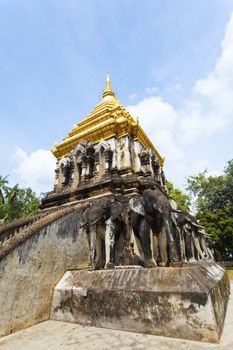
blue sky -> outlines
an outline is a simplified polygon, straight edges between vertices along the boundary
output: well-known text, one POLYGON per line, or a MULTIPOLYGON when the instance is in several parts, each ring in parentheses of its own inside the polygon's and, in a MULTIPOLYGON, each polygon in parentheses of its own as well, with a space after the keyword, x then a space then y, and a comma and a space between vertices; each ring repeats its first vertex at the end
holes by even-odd
POLYGON ((49 151, 55 141, 60 142, 72 128, 73 124, 83 119, 98 102, 105 84, 106 71, 109 71, 113 88, 122 104, 129 109, 133 116, 140 116, 140 122, 162 155, 166 157, 165 171, 168 179, 174 182, 176 186, 183 187, 187 176, 193 175, 207 167, 209 172, 215 174, 221 172, 227 161, 232 158, 233 80, 233 0, 81 0, 0 0, 0 124, 1 128, 0 149, 0 175, 9 175, 10 183, 18 183, 22 186, 30 186, 39 193, 52 189, 54 161, 49 151))

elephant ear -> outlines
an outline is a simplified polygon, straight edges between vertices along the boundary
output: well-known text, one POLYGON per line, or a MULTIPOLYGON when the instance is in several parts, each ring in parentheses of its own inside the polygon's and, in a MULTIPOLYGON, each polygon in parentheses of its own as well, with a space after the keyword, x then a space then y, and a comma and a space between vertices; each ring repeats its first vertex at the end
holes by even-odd
POLYGON ((80 213, 80 220, 79 227, 81 228, 87 225, 88 221, 88 217, 89 207, 86 207, 82 209, 80 213))
POLYGON ((93 225, 101 221, 103 217, 103 210, 104 210, 102 206, 101 206, 96 203, 90 208, 88 220, 90 225, 93 225))
POLYGON ((119 201, 114 201, 111 205, 111 218, 114 220, 121 214, 124 208, 123 204, 119 201))
POLYGON ((92 204, 91 208, 90 208, 88 220, 89 220, 89 224, 92 225, 96 224, 104 220, 105 221, 109 218, 110 214, 110 203, 109 199, 104 198, 100 198, 102 199, 95 200, 92 204))
POLYGON ((145 205, 144 199, 140 196, 139 195, 132 197, 129 201, 129 205, 130 209, 136 213, 141 215, 144 216, 146 215, 144 207, 145 205))

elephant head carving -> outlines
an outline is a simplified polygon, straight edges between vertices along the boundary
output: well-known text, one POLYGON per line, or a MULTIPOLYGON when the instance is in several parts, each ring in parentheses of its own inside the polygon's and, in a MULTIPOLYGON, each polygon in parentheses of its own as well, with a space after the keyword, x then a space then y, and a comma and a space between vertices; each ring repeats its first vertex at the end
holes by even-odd
POLYGON ((123 222, 121 218, 124 208, 124 204, 120 201, 116 199, 106 198, 107 197, 93 201, 81 211, 80 227, 85 228, 86 230, 89 246, 91 268, 95 269, 99 267, 101 258, 102 250, 100 246, 103 241, 105 244, 105 267, 110 267, 114 266, 115 262, 115 242, 124 228, 123 226, 123 222))
POLYGON ((132 224, 134 233, 140 240, 145 258, 145 264, 151 266, 156 265, 156 261, 160 260, 163 265, 167 265, 170 261, 177 261, 177 250, 175 246, 170 224, 171 216, 171 209, 168 197, 158 186, 154 190, 150 189, 143 190, 142 196, 138 195, 131 198, 129 202, 129 206, 133 212, 132 217, 132 224), (153 255, 152 252, 152 243, 150 238, 152 230, 153 236, 153 255))
POLYGON ((83 210, 81 216, 80 227, 82 227, 87 226, 85 225, 91 226, 95 225, 99 223, 103 223, 110 219, 115 220, 118 218, 123 211, 124 207, 123 203, 117 200, 112 200, 104 198, 102 199, 96 200, 92 202, 86 207, 83 210))

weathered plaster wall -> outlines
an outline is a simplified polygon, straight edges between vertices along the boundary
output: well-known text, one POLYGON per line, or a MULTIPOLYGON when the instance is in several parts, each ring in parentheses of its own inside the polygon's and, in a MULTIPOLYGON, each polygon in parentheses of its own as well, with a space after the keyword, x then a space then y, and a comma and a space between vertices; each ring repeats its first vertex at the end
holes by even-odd
POLYGON ((0 335, 2 336, 50 318, 51 301, 53 289, 56 284, 66 270, 71 269, 75 269, 87 266, 88 262, 88 252, 87 241, 85 235, 78 231, 78 215, 76 211, 55 221, 39 231, 18 246, 0 261, 0 312, 1 316, 0 321, 0 335))
POLYGON ((140 160, 139 155, 142 149, 142 145, 137 141, 134 141, 133 143, 134 155, 133 160, 134 158, 134 168, 135 172, 137 172, 141 171, 141 164, 140 160))
POLYGON ((229 294, 229 280, 226 272, 221 266, 215 263, 202 263, 194 266, 145 269, 141 268, 124 268, 112 270, 84 271, 67 271, 54 289, 51 319, 61 321, 75 322, 86 325, 167 336, 210 342, 218 342, 222 331, 229 294))
POLYGON ((121 138, 118 140, 118 166, 119 170, 129 169, 132 168, 131 157, 129 143, 129 138, 130 137, 126 136, 121 138))

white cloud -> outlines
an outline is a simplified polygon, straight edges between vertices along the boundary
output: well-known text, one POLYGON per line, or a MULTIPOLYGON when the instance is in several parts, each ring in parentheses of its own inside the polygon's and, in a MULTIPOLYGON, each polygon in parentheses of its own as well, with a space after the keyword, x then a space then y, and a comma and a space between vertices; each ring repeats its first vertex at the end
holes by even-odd
POLYGON ((159 149, 161 149, 163 153, 162 152, 163 157, 165 155, 168 162, 180 162, 184 160, 185 156, 185 154, 181 147, 177 144, 175 137, 175 135, 171 130, 165 129, 159 132, 156 139, 159 149))
POLYGON ((224 38, 222 44, 222 50, 220 55, 213 70, 209 73, 205 79, 201 79, 196 82, 193 89, 194 93, 194 98, 185 102, 183 110, 181 112, 185 117, 182 118, 181 126, 183 139, 186 143, 188 137, 191 142, 196 142, 204 136, 209 137, 229 127, 233 119, 233 15, 232 13, 230 20, 227 24, 224 38))
POLYGON ((212 108, 213 112, 218 113, 218 117, 225 119, 226 124, 230 122, 233 118, 233 97, 232 99, 233 93, 233 12, 230 19, 227 25, 224 38, 222 44, 222 51, 220 57, 219 57, 213 70, 208 75, 206 79, 198 80, 195 85, 195 91, 206 98, 212 108))
POLYGON ((182 85, 180 83, 176 83, 173 87, 170 88, 174 90, 174 91, 178 91, 182 90, 182 85))
POLYGON ((17 166, 14 170, 18 177, 20 185, 24 187, 30 187, 38 194, 52 190, 54 181, 54 171, 56 162, 54 157, 51 152, 47 150, 39 149, 29 154, 20 148, 17 148, 13 156, 13 157, 17 164, 17 166))
POLYGON ((183 90, 181 89, 183 89, 181 84, 180 83, 176 83, 176 84, 169 86, 168 86, 167 90, 173 92, 179 92, 183 90))
POLYGON ((170 127, 169 128, 173 127, 175 123, 177 118, 177 114, 172 105, 166 102, 159 96, 155 97, 156 96, 152 96, 144 99, 137 104, 128 106, 127 109, 132 115, 134 118, 138 117, 142 117, 140 122, 148 133, 155 133, 159 130, 170 127))
POLYGON ((166 164, 169 164, 169 168, 174 169, 178 177, 183 171, 183 164, 185 156, 183 149, 178 145, 176 134, 177 136, 178 115, 173 106, 165 101, 160 97, 151 96, 144 99, 138 103, 133 106, 128 106, 127 108, 134 118, 141 116, 140 120, 140 124, 143 128, 161 155, 166 157, 166 164))
POLYGON ((146 94, 150 94, 149 95, 158 93, 159 89, 157 86, 153 86, 155 87, 146 88, 145 90, 146 94))
POLYGON ((171 151, 176 152, 177 156, 180 152, 177 147, 174 138, 174 133, 171 131, 176 129, 176 125, 178 121, 178 116, 175 110, 172 105, 164 101, 161 97, 157 96, 157 97, 152 96, 144 99, 138 103, 133 106, 128 106, 127 109, 131 114, 135 118, 139 116, 139 120, 141 125, 147 134, 158 148, 161 149, 161 153, 164 154, 170 153, 171 151))
POLYGON ((135 100, 138 95, 135 93, 133 93, 128 96, 129 100, 135 100))
MULTIPOLYGON (((230 128, 233 118, 233 12, 230 19, 227 24, 224 38, 222 42, 221 53, 214 68, 206 77, 195 82, 191 96, 183 100, 179 109, 166 101, 160 96, 153 96, 147 97, 136 104, 126 107, 134 117, 141 116, 140 123, 162 155, 166 156, 168 164, 168 169, 170 174, 167 174, 170 179, 176 179, 178 175, 184 177, 195 171, 203 171, 206 167, 210 168, 210 173, 218 173, 217 165, 221 162, 216 158, 216 165, 203 155, 206 149, 201 149, 202 145, 219 143, 219 149, 221 146, 219 139, 219 135, 230 128), (198 146, 201 151, 201 154, 197 152, 198 146), (181 165, 183 161, 186 165, 181 165)), ((178 83, 177 87, 178 91, 181 87, 178 83)))

